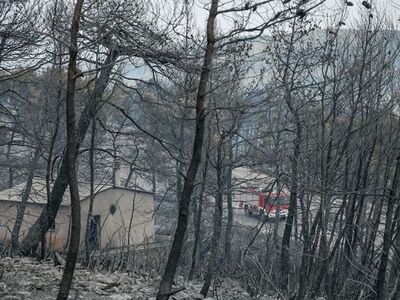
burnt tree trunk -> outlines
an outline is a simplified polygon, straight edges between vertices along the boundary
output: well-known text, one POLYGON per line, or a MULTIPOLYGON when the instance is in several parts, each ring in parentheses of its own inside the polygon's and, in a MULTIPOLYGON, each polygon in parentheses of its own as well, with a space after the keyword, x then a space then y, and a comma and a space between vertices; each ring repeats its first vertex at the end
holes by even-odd
MULTIPOLYGON (((12 188, 14 185, 14 171, 13 167, 10 166, 8 169, 8 188, 12 188)), ((11 147, 13 146, 11 146, 14 141, 15 133, 13 130, 11 134, 10 140, 7 146, 7 150, 6 157, 8 161, 10 159, 11 147)))
POLYGON ((218 5, 218 0, 213 0, 211 6, 207 23, 207 46, 204 58, 198 89, 196 101, 196 127, 193 145, 192 155, 181 195, 180 200, 178 218, 178 222, 167 263, 162 279, 157 296, 157 300, 167 300, 171 294, 171 290, 182 249, 185 236, 187 229, 190 202, 198 169, 202 158, 202 150, 205 127, 205 100, 215 47, 214 25, 216 17, 218 5))
POLYGON ((208 161, 207 157, 204 161, 202 179, 198 201, 196 211, 194 218, 194 240, 192 253, 192 257, 191 266, 188 277, 188 280, 192 280, 196 269, 197 258, 198 254, 197 254, 200 246, 201 232, 201 222, 203 206, 203 198, 207 181, 208 161))
POLYGON ((291 179, 290 194, 290 199, 288 212, 288 216, 286 220, 282 241, 281 258, 281 264, 283 272, 287 273, 282 275, 284 279, 281 285, 285 288, 287 287, 289 271, 290 269, 290 242, 294 219, 297 212, 297 203, 298 181, 298 165, 301 147, 302 131, 300 120, 297 111, 292 111, 295 115, 296 123, 296 136, 294 142, 294 151, 292 161, 291 179))
POLYGON ((33 177, 39 161, 41 153, 41 146, 38 146, 36 150, 32 161, 30 166, 26 183, 23 193, 21 197, 21 201, 18 205, 17 209, 17 213, 15 223, 12 231, 11 242, 10 255, 14 255, 17 254, 19 246, 19 237, 20 231, 24 216, 27 202, 28 202, 33 182, 33 177))
POLYGON ((227 218, 227 224, 225 234, 224 248, 225 260, 225 264, 230 265, 232 261, 232 237, 233 215, 233 207, 232 184, 232 180, 233 158, 232 143, 230 139, 227 144, 228 148, 227 150, 228 152, 228 163, 226 169, 226 176, 227 210, 228 213, 227 218))
POLYGON ((217 192, 215 199, 215 206, 213 222, 214 224, 214 230, 211 243, 211 252, 209 260, 205 277, 205 280, 200 292, 204 297, 206 297, 211 284, 213 278, 217 269, 219 245, 222 227, 223 206, 223 180, 222 153, 223 141, 220 141, 218 146, 217 153, 217 192))
POLYGON ((67 299, 69 292, 74 272, 79 250, 81 225, 79 196, 76 166, 76 148, 75 111, 75 89, 78 72, 77 67, 78 45, 78 37, 82 8, 84 0, 77 0, 74 11, 70 34, 71 34, 69 48, 69 59, 67 80, 66 101, 67 147, 66 152, 68 181, 70 189, 71 213, 71 233, 67 257, 62 279, 60 284, 60 288, 57 296, 57 300, 67 299))
POLYGON ((182 192, 182 187, 183 175, 182 177, 184 164, 183 162, 184 158, 183 152, 185 151, 183 150, 184 144, 184 122, 183 118, 180 122, 179 136, 178 141, 179 139, 179 144, 178 157, 179 161, 177 161, 176 168, 176 179, 177 177, 176 186, 176 197, 177 203, 179 203, 181 194, 182 192))
POLYGON ((87 217, 85 236, 85 262, 88 267, 90 263, 91 247, 89 239, 90 235, 90 225, 92 221, 92 217, 94 198, 95 194, 94 193, 95 168, 95 155, 94 150, 95 146, 96 124, 96 118, 93 118, 92 123, 91 137, 89 162, 90 166, 90 195, 88 212, 87 217))

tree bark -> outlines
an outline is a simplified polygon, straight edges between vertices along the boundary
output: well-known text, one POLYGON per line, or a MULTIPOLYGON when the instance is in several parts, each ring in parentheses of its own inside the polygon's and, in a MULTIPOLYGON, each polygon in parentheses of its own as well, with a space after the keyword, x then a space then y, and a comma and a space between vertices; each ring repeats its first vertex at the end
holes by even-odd
POLYGON ((16 219, 12 232, 11 243, 10 255, 14 255, 17 254, 19 246, 19 237, 20 231, 24 216, 27 202, 28 202, 31 190, 33 183, 33 177, 39 161, 41 153, 41 146, 39 145, 36 149, 33 159, 30 166, 28 175, 25 187, 21 198, 21 202, 18 205, 16 219))
POLYGON ((211 284, 213 278, 217 269, 217 265, 219 245, 222 227, 223 206, 223 184, 222 151, 223 141, 220 141, 218 146, 217 153, 217 193, 215 198, 214 223, 214 230, 212 238, 211 247, 211 252, 209 260, 207 267, 207 271, 205 276, 205 280, 200 292, 204 297, 206 297, 211 284))
POLYGON ((168 300, 171 289, 181 253, 185 236, 187 230, 189 209, 191 197, 197 172, 202 158, 202 150, 205 127, 205 98, 207 91, 209 75, 210 75, 215 46, 214 25, 216 17, 218 5, 218 0, 213 0, 211 6, 207 23, 207 46, 204 58, 198 89, 196 103, 196 127, 193 145, 192 156, 186 176, 180 200, 178 218, 178 222, 167 263, 162 279, 157 296, 156 300, 168 300))
POLYGON ((94 151, 95 147, 96 123, 96 118, 93 118, 92 123, 91 137, 90 150, 90 156, 89 160, 90 168, 90 195, 88 212, 87 217, 85 236, 85 260, 86 266, 90 266, 90 259, 91 251, 89 239, 90 235, 90 226, 92 221, 92 217, 94 198, 94 191, 95 169, 95 155, 94 151))
POLYGON ((177 203, 179 203, 181 194, 182 192, 182 187, 183 175, 182 177, 183 171, 183 164, 184 154, 183 156, 184 149, 183 151, 184 143, 184 122, 183 117, 180 121, 179 138, 179 142, 178 157, 179 161, 177 161, 176 168, 176 180, 177 178, 176 185, 176 197, 177 203))
POLYGON ((295 113, 296 123, 296 137, 294 141, 294 150, 292 162, 291 178, 290 197, 289 207, 288 212, 288 216, 286 220, 282 241, 281 258, 281 264, 283 272, 286 272, 283 277, 282 287, 287 288, 288 278, 290 267, 290 257, 289 253, 290 247, 290 241, 293 225, 294 219, 297 212, 297 202, 298 180, 298 164, 300 153, 301 144, 302 132, 301 124, 299 118, 297 110, 295 113))
POLYGON ((208 160, 207 157, 204 161, 202 179, 198 201, 198 206, 196 210, 195 218, 194 223, 195 230, 194 235, 194 240, 192 253, 192 257, 191 266, 188 277, 188 280, 192 280, 195 272, 197 259, 197 253, 199 249, 200 245, 201 233, 201 222, 203 206, 203 198, 207 181, 208 160))
POLYGON ((232 180, 233 158, 232 143, 230 139, 227 145, 228 147, 228 163, 226 169, 226 173, 227 207, 227 213, 228 211, 227 220, 227 224, 225 234, 224 252, 225 256, 225 264, 230 265, 232 261, 232 237, 233 215, 233 208, 232 185, 232 180))
MULTIPOLYGON (((8 188, 12 188, 14 185, 14 171, 12 166, 11 165, 8 169, 8 188)), ((10 160, 11 146, 14 140, 15 134, 14 130, 11 134, 10 140, 7 146, 7 150, 6 157, 7 160, 10 160)))
POLYGON ((80 212, 80 205, 76 167, 76 142, 75 117, 75 91, 77 76, 78 37, 82 8, 84 0, 77 0, 74 11, 70 33, 69 56, 69 60, 67 80, 66 101, 67 147, 66 153, 67 161, 67 167, 68 181, 70 189, 71 213, 71 233, 67 257, 62 279, 60 284, 60 288, 57 296, 57 300, 67 299, 69 292, 78 255, 79 250, 81 225, 80 212))

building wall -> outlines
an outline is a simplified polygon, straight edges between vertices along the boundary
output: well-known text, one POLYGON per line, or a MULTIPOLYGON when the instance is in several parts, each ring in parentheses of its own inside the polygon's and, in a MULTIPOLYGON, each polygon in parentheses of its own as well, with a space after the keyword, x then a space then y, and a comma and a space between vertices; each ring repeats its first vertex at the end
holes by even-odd
MULTIPOLYGON (((130 245, 140 245, 140 244, 153 241, 155 232, 154 227, 154 208, 153 195, 145 193, 136 193, 132 191, 124 189, 117 188, 103 191, 95 196, 93 211, 93 215, 99 215, 101 225, 100 244, 101 248, 110 247, 119 247, 128 245, 128 237, 130 233, 130 245), (112 205, 116 206, 113 214, 109 211, 112 205), (131 230, 128 229, 131 222, 131 230), (135 212, 131 215, 132 210, 135 212)), ((62 251, 66 248, 69 237, 70 207, 61 206, 55 222, 55 229, 48 232, 47 237, 48 245, 56 251, 62 251)), ((9 201, 0 201, 0 241, 10 242, 11 234, 9 230, 13 228, 16 216, 17 203, 9 201)), ((20 241, 24 238, 30 226, 36 221, 42 210, 43 205, 28 203, 21 230, 20 241)), ((84 239, 86 228, 89 203, 89 197, 81 201, 81 214, 82 218, 81 229, 81 245, 84 246, 84 239)))
MULTIPOLYGON (((58 212, 55 223, 55 230, 50 230, 47 234, 47 242, 54 250, 61 251, 65 247, 68 235, 69 223, 69 207, 61 206, 58 212)), ((17 202, 7 201, 0 201, 0 241, 3 241, 7 243, 11 240, 11 232, 15 222, 17 210, 17 202)), ((20 232, 20 240, 21 242, 26 235, 30 226, 36 221, 42 211, 43 205, 31 203, 27 203, 24 217, 20 232)))
MULTIPOLYGON (((154 203, 152 194, 142 193, 120 188, 104 190, 95 196, 93 208, 93 216, 100 215, 101 232, 100 241, 101 248, 109 248, 127 246, 129 234, 131 237, 129 241, 131 245, 140 245, 140 244, 153 241, 155 233, 154 226, 154 203), (111 214, 111 206, 115 206, 115 212, 111 214)), ((82 229, 81 236, 84 237, 86 229, 88 209, 89 205, 89 197, 81 202, 82 224, 82 229)), ((82 245, 84 243, 82 238, 82 245)))

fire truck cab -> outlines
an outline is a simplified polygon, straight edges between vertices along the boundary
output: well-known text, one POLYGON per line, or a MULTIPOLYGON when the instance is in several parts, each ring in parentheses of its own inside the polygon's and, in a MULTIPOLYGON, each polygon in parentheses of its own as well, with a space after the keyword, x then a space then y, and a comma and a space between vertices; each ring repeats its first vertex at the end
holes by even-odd
POLYGON ((258 192, 258 191, 249 189, 238 194, 239 202, 239 207, 244 209, 245 214, 248 216, 257 215, 262 219, 275 218, 286 218, 288 215, 289 201, 289 197, 286 193, 258 192))

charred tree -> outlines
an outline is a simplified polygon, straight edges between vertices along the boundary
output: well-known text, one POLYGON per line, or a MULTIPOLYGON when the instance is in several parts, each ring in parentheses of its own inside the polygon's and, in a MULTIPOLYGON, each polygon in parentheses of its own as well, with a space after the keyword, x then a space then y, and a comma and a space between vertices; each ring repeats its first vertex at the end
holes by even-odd
POLYGON ((233 156, 232 141, 230 139, 227 144, 228 158, 228 163, 226 167, 226 172, 225 176, 226 186, 227 210, 227 222, 225 234, 224 245, 225 263, 229 266, 232 262, 232 238, 233 216, 233 203, 232 180, 233 156))
POLYGON ((178 222, 167 263, 158 292, 157 300, 167 300, 171 293, 171 289, 180 257, 187 228, 190 202, 198 169, 202 159, 202 150, 205 127, 205 98, 207 91, 209 77, 211 70, 215 47, 215 22, 218 6, 218 0, 213 0, 211 6, 207 23, 207 46, 204 58, 196 99, 196 127, 193 145, 192 155, 184 183, 179 205, 178 222))
POLYGON ((20 231, 24 216, 27 203, 28 202, 33 183, 33 177, 39 161, 41 153, 41 146, 38 146, 35 151, 34 156, 31 162, 27 179, 26 184, 21 197, 21 201, 18 205, 17 209, 17 213, 15 223, 12 232, 11 242, 10 255, 14 255, 17 254, 19 246, 19 239, 20 231))
POLYGON ((87 217, 85 236, 85 262, 88 267, 90 263, 91 247, 89 239, 90 237, 90 225, 92 221, 93 215, 92 217, 94 199, 95 195, 94 191, 95 169, 95 147, 96 125, 96 117, 92 121, 91 136, 90 151, 89 155, 90 175, 90 195, 88 212, 87 217))
POLYGON ((198 251, 200 247, 201 233, 201 222, 203 207, 203 199, 205 191, 205 187, 207 182, 208 160, 208 154, 204 162, 203 166, 202 179, 199 195, 197 201, 197 205, 196 212, 194 218, 194 239, 192 253, 192 258, 191 265, 188 277, 189 280, 192 280, 195 273, 198 256, 198 251))
POLYGON ((205 297, 206 297, 212 281, 215 275, 217 268, 218 257, 220 240, 222 227, 223 205, 223 191, 224 187, 223 180, 223 155, 222 157, 223 140, 220 140, 217 147, 217 162, 216 166, 217 180, 217 192, 215 198, 215 204, 213 220, 214 226, 213 234, 211 244, 211 251, 207 267, 204 283, 201 289, 200 293, 205 297))
POLYGON ((79 250, 81 225, 80 212, 80 205, 76 166, 76 151, 77 143, 75 125, 75 90, 78 73, 77 65, 78 49, 78 38, 81 15, 83 4, 83 0, 77 0, 74 11, 72 23, 70 31, 69 56, 66 97, 67 150, 66 148, 68 182, 70 189, 71 213, 71 232, 66 262, 57 298, 57 300, 67 299, 68 297, 78 255, 79 250))

